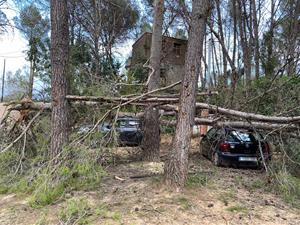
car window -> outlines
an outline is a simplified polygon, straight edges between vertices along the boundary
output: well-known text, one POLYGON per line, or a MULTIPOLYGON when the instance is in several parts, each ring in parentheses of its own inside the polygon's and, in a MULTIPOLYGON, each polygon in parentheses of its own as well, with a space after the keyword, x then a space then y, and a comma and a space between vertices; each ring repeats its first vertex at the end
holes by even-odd
POLYGON ((118 123, 119 127, 126 127, 127 121, 123 120, 119 120, 118 123))
POLYGON ((235 131, 231 131, 229 137, 228 135, 228 140, 231 141, 236 141, 249 142, 256 141, 256 139, 252 133, 248 132, 239 131, 233 130, 235 131))
POLYGON ((138 121, 132 120, 134 121, 129 121, 128 125, 129 123, 129 127, 138 127, 139 125, 139 121, 138 121))

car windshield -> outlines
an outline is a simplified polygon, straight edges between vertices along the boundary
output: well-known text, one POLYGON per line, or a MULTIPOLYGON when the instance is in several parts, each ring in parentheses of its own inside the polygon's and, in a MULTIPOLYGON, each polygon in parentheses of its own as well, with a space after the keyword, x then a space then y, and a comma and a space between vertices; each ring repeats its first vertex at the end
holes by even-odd
POLYGON ((231 131, 229 137, 230 141, 234 141, 251 142, 256 141, 256 139, 253 134, 248 132, 243 131, 239 131, 233 130, 235 131, 231 131))

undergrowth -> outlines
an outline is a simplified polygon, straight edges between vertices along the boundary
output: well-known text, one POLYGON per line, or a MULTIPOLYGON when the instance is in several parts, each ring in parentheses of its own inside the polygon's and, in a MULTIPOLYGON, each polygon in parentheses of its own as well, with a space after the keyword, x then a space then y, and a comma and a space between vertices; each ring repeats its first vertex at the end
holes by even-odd
POLYGON ((30 195, 30 200, 29 202, 32 207, 40 207, 51 204, 63 198, 65 194, 73 191, 82 190, 86 191, 95 189, 100 185, 102 178, 106 173, 98 162, 97 152, 82 148, 65 148, 59 158, 58 163, 54 163, 50 161, 34 165, 29 169, 25 171, 23 169, 22 174, 15 174, 14 169, 8 169, 13 168, 15 163, 18 163, 16 155, 12 152, 3 153, 1 160, 1 167, 6 169, 6 174, 1 173, 0 182, 0 189, 1 193, 6 193, 10 192, 30 195))

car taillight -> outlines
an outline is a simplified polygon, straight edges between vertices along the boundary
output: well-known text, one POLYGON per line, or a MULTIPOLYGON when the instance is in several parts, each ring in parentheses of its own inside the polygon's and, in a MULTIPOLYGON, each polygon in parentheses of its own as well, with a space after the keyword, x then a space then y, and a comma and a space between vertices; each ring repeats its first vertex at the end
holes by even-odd
POLYGON ((223 152, 228 152, 230 148, 230 145, 227 143, 221 143, 220 146, 220 150, 223 152))

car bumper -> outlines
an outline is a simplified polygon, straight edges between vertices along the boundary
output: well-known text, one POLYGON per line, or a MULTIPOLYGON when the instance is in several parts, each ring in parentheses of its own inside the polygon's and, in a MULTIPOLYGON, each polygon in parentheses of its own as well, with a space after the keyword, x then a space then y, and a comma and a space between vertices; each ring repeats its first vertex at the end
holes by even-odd
POLYGON ((233 165, 231 164, 239 165, 243 165, 256 166, 259 164, 259 160, 256 155, 250 154, 242 154, 224 153, 220 152, 218 153, 220 161, 222 165, 233 165))

